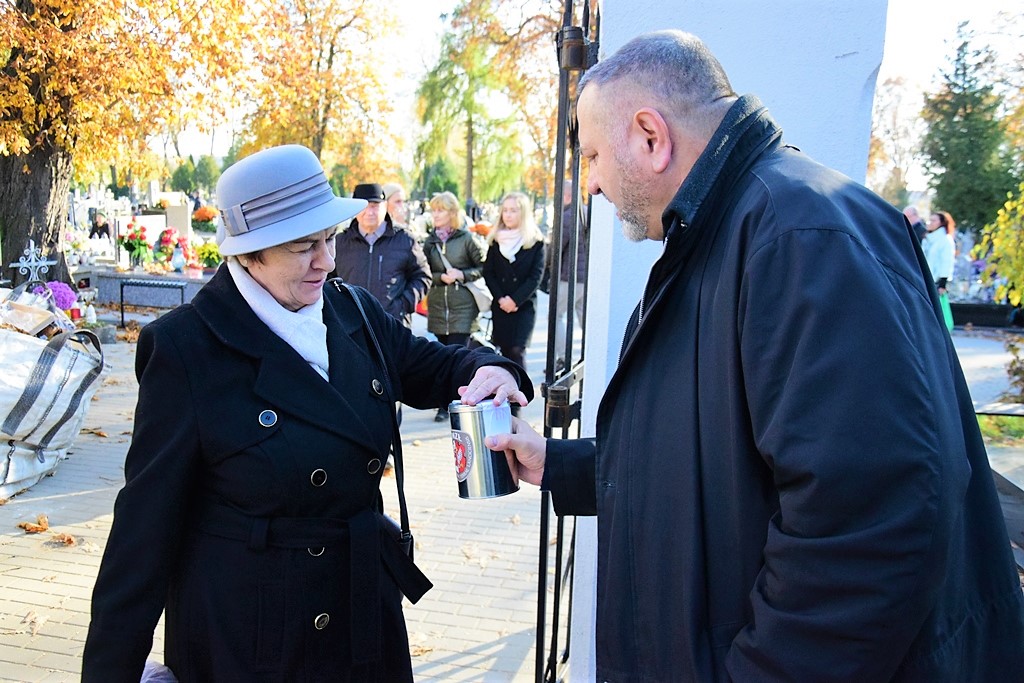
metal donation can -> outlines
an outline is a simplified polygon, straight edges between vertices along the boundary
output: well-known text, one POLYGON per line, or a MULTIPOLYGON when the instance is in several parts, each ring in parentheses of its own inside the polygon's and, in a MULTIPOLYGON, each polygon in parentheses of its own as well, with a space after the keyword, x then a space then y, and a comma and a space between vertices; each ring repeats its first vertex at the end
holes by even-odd
POLYGON ((487 436, 511 432, 511 411, 507 401, 496 407, 491 400, 485 400, 474 407, 456 401, 449 404, 453 450, 460 499, 475 499, 499 497, 516 492, 519 488, 512 475, 508 461, 503 451, 493 451, 487 448, 484 441, 487 436))

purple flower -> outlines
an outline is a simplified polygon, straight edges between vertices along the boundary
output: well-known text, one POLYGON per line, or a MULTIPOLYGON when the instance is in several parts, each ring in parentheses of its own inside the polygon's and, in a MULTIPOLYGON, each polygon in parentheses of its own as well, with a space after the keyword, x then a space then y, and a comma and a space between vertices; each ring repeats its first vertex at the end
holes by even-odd
MULTIPOLYGON (((61 310, 67 310, 74 304, 77 299, 77 295, 71 287, 65 283, 60 281, 50 281, 45 284, 52 294, 54 301, 54 305, 61 310)), ((42 287, 35 287, 32 292, 36 294, 40 294, 44 291, 42 287)))

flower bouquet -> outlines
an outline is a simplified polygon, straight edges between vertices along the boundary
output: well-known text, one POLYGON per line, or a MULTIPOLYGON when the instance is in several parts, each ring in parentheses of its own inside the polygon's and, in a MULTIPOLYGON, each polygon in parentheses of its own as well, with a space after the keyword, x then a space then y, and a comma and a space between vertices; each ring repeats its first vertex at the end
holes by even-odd
POLYGON ((223 260, 216 243, 212 241, 208 241, 196 247, 194 251, 196 260, 205 268, 216 268, 223 260))
POLYGON ((217 210, 211 206, 202 206, 193 212, 192 217, 192 226, 193 230, 200 232, 212 233, 216 232, 216 224, 215 220, 218 214, 217 210))
POLYGON ((128 252, 131 262, 133 266, 140 265, 144 262, 152 261, 152 251, 146 235, 145 226, 138 226, 133 219, 128 225, 126 231, 118 236, 117 240, 118 244, 128 252))

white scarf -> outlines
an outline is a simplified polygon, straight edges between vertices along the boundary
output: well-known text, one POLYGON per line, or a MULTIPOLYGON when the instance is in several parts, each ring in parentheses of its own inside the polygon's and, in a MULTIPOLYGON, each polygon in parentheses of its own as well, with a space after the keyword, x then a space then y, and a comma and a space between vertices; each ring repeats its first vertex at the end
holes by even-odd
POLYGON ((518 251, 522 248, 523 242, 522 231, 519 227, 515 229, 497 229, 494 239, 499 244, 499 250, 503 257, 511 263, 515 262, 518 251))
POLYGON ((228 269, 240 293, 257 317, 262 321, 278 336, 296 351, 319 374, 327 381, 329 378, 329 360, 326 341, 327 329, 322 319, 323 301, 322 295, 315 303, 293 312, 286 309, 233 258, 228 261, 228 269))

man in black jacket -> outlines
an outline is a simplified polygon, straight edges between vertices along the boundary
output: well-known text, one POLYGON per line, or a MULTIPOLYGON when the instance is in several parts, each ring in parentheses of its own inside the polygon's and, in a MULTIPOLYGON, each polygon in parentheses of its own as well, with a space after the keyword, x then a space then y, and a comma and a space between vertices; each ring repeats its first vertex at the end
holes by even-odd
POLYGON ((365 288, 377 298, 388 313, 402 321, 407 327, 411 327, 411 317, 416 305, 426 293, 431 283, 431 275, 421 247, 404 229, 395 227, 387 213, 383 189, 378 183, 356 185, 352 198, 368 200, 367 206, 336 239, 335 274, 348 282, 365 288))
POLYGON ((589 162, 588 189, 615 204, 627 238, 663 242, 598 410, 595 439, 542 439, 523 420, 513 420, 514 434, 488 437, 488 445, 515 454, 520 478, 549 489, 558 515, 597 515, 596 679, 620 683, 757 681, 940 682, 1020 680, 1024 672, 1024 605, 1005 526, 972 404, 917 237, 899 211, 861 185, 819 164, 784 142, 781 130, 755 96, 737 97, 719 63, 698 38, 675 30, 640 36, 586 72, 579 84, 577 110, 580 154, 589 162))

